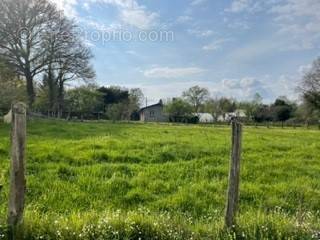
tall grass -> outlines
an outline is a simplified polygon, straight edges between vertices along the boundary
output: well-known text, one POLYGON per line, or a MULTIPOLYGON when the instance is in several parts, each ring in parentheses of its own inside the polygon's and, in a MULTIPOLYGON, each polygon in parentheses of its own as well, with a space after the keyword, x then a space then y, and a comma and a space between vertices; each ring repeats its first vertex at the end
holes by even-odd
MULTIPOLYGON (((223 222, 230 148, 230 129, 226 127, 148 124, 75 123, 47 121, 36 121, 28 123, 27 168, 27 197, 24 227, 24 239, 310 239, 319 237, 320 225, 320 134, 317 130, 288 129, 245 127, 243 157, 241 173, 241 192, 238 224, 232 233, 223 228, 223 222)), ((0 125, 0 183, 4 186, 0 194, 0 239, 5 237, 5 222, 7 209, 9 168, 9 126, 0 125)))

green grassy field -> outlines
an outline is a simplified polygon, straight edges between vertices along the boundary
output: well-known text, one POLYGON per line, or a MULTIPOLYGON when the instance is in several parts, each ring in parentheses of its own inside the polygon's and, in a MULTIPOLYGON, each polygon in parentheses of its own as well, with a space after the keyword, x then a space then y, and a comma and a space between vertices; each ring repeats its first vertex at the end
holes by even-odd
MULTIPOLYGON (((27 197, 24 226, 25 239, 310 239, 320 237, 320 130, 264 128, 244 127, 240 206, 235 232, 227 232, 223 226, 223 220, 226 197, 230 149, 230 127, 142 124, 78 123, 37 121, 28 123, 27 168, 27 197)), ((9 167, 9 126, 0 124, 0 181, 4 186, 0 194, 0 239, 5 239, 5 224, 7 208, 9 167)))

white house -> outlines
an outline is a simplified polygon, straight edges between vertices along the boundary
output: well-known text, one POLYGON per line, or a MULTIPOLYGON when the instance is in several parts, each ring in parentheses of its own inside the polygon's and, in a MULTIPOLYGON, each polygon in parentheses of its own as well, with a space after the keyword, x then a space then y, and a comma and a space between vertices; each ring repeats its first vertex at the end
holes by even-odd
POLYGON ((12 121, 12 111, 10 110, 8 114, 5 115, 3 119, 4 123, 10 124, 12 121))
POLYGON ((212 114, 208 113, 196 113, 195 116, 197 116, 199 118, 199 122, 202 123, 213 123, 214 121, 214 116, 213 118, 212 114))
POLYGON ((242 119, 247 117, 245 111, 246 110, 239 109, 233 112, 226 113, 218 116, 217 119, 218 122, 229 122, 234 118, 238 118, 242 119))

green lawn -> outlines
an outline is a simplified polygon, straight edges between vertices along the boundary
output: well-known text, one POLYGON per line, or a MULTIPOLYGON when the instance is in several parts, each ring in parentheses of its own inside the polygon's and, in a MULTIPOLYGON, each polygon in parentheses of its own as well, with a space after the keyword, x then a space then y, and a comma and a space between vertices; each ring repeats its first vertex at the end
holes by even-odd
MULTIPOLYGON (((37 121, 28 123, 27 168, 27 197, 24 227, 25 239, 220 239, 311 239, 320 236, 320 130, 244 127, 240 206, 235 233, 229 233, 223 229, 223 220, 226 197, 230 149, 230 127, 145 124, 80 123, 37 121)), ((4 237, 7 207, 9 168, 9 126, 0 124, 0 181, 4 186, 0 194, 0 239, 4 237)))

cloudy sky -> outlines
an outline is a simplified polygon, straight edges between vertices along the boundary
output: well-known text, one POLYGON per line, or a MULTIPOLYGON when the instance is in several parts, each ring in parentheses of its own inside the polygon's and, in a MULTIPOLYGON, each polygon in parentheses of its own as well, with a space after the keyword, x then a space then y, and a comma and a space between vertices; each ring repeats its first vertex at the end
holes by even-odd
POLYGON ((183 90, 194 85, 200 85, 209 88, 213 96, 226 96, 241 99, 250 99, 258 91, 267 103, 278 96, 286 95, 292 99, 297 98, 296 87, 303 73, 315 58, 319 56, 320 38, 320 0, 314 0, 52 0, 70 17, 75 18, 81 28, 85 41, 92 49, 95 56, 93 63, 97 73, 97 82, 102 85, 119 85, 129 87, 141 87, 151 103, 163 98, 180 95, 183 90))

